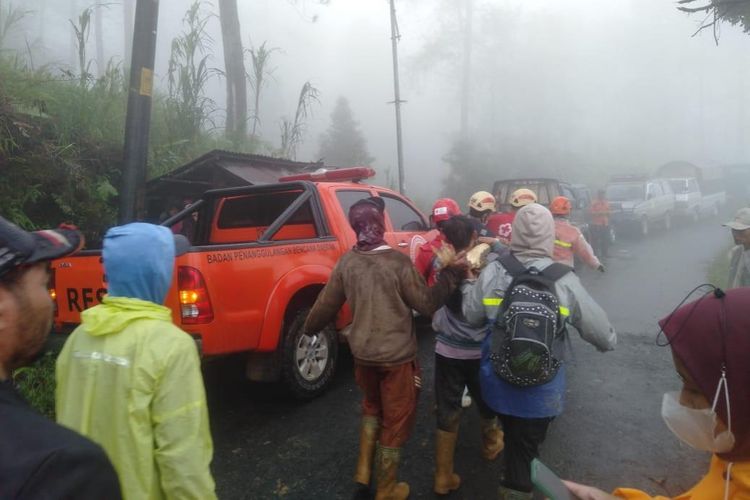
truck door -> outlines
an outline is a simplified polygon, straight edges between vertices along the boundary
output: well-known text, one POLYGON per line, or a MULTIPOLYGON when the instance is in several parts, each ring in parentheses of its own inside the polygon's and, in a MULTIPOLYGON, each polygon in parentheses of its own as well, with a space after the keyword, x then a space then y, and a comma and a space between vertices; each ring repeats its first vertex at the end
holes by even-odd
POLYGON ((422 234, 429 229, 427 224, 420 212, 413 207, 404 200, 395 195, 384 192, 378 192, 379 196, 385 201, 387 221, 387 225, 390 221, 390 228, 388 228, 385 237, 388 244, 408 256, 413 260, 417 247, 426 242, 422 234))

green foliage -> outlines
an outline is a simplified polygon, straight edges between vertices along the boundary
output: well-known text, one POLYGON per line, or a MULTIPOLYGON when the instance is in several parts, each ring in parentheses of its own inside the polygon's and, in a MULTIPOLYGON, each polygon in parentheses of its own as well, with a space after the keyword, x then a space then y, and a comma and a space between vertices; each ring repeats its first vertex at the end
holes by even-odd
POLYGON ((49 352, 46 353, 32 365, 18 369, 13 374, 13 380, 20 393, 29 404, 43 414, 51 419, 55 419, 55 370, 56 356, 49 352))
POLYGON ((347 98, 339 97, 331 117, 331 123, 327 131, 321 136, 319 156, 328 164, 338 166, 370 165, 374 159, 368 153, 366 141, 360 130, 358 124, 354 119, 347 98))
POLYGON ((121 152, 122 128, 112 124, 123 123, 117 118, 124 115, 124 89, 115 76, 120 73, 111 67, 108 75, 87 88, 55 77, 46 69, 32 71, 18 64, 18 59, 10 60, 0 57, 0 178, 0 213, 28 228, 56 225, 64 221, 70 221, 86 229, 89 239, 97 240, 104 229, 114 221, 113 188, 118 183, 121 152))

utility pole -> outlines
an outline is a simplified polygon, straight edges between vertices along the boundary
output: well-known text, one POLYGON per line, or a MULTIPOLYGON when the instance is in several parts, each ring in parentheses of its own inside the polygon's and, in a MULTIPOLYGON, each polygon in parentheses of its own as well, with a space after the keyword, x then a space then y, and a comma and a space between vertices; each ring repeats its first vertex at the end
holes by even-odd
POLYGON ((400 39, 400 34, 397 23, 395 5, 395 0, 390 0, 391 28, 392 51, 394 84, 394 101, 396 117, 397 150, 399 190, 400 194, 405 194, 404 168, 403 161, 402 129, 401 122, 401 103, 403 102, 400 97, 398 61, 398 53, 397 46, 400 39))
POLYGON ((120 224, 133 221, 144 209, 144 190, 149 139, 150 119, 153 88, 153 74, 155 57, 159 0, 137 0, 134 26, 127 111, 125 128, 124 155, 121 189, 119 195, 120 209, 118 219, 120 224))

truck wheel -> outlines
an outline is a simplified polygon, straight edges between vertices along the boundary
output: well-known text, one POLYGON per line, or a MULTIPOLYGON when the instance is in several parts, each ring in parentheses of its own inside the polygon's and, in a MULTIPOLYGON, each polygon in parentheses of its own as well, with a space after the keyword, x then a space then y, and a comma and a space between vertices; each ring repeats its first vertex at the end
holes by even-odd
POLYGON ((310 309, 306 308, 297 312, 286 329, 283 342, 281 375, 285 384, 294 397, 304 400, 312 399, 325 391, 333 378, 336 367, 338 355, 338 343, 336 331, 331 324, 320 331, 309 335, 303 334, 303 326, 310 309))
POLYGON ((640 230, 639 235, 642 237, 647 237, 649 232, 649 223, 647 218, 643 217, 640 222, 640 230))
POLYGON ((671 213, 669 212, 668 211, 665 215, 664 222, 664 226, 665 230, 669 231, 671 228, 671 213))

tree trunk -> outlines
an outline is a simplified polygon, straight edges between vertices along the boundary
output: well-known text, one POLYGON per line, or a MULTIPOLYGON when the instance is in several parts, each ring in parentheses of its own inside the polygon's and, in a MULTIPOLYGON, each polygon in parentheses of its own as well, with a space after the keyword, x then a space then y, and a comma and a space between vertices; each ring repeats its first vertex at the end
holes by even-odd
POLYGON ((227 95, 227 109, 226 132, 227 137, 235 141, 245 137, 247 128, 247 96, 244 58, 237 4, 237 0, 219 0, 219 6, 224 54, 227 95))
POLYGON ((95 45, 97 69, 98 77, 103 77, 105 70, 104 50, 103 33, 103 6, 99 4, 94 7, 94 18, 95 40, 95 45))
POLYGON ((123 59, 124 73, 125 75, 129 74, 129 68, 131 63, 134 22, 134 4, 135 0, 123 0, 123 24, 124 46, 123 59))
POLYGON ((461 91, 460 128, 460 134, 462 139, 468 139, 470 97, 471 67, 473 20, 473 0, 464 0, 463 51, 462 78, 461 91))

